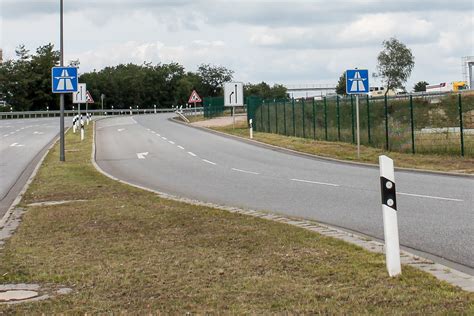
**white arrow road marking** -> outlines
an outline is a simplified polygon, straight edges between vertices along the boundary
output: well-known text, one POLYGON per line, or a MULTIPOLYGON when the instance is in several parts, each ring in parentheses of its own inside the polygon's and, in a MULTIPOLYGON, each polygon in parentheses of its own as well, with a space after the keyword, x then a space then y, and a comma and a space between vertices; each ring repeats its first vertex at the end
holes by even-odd
POLYGON ((319 182, 306 180, 296 179, 289 179, 292 181, 305 183, 314 184, 324 185, 328 186, 339 187, 340 185, 329 183, 319 182))
POLYGON ((212 165, 217 165, 217 164, 211 161, 204 159, 202 159, 202 161, 212 165))
POLYGON ((149 154, 148 152, 144 152, 142 153, 138 153, 136 154, 139 160, 140 159, 146 159, 145 157, 149 154))
POLYGON ((250 174, 259 175, 259 173, 250 171, 248 171, 240 169, 232 168, 232 170, 239 172, 250 174))
POLYGON ((397 192, 397 195, 402 195, 416 197, 433 199, 442 200, 459 202, 463 202, 464 200, 457 199, 451 198, 440 197, 423 195, 413 194, 407 193, 397 192))
POLYGON ((191 152, 188 152, 188 154, 194 157, 198 156, 197 155, 191 152))
POLYGON ((182 146, 178 145, 177 147, 182 150, 186 149, 182 146))
POLYGON ((116 131, 121 132, 125 131, 125 129, 121 128, 116 131))

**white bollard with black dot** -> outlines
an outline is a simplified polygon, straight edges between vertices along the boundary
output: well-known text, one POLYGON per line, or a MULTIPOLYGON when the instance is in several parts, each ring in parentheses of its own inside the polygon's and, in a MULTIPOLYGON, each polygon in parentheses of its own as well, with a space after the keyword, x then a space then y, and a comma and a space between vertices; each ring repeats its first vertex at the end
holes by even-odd
POLYGON ((253 139, 253 119, 250 119, 249 122, 250 127, 249 131, 250 135, 250 139, 253 139))
POLYGON ((379 156, 380 174, 381 189, 382 205, 385 243, 386 265, 389 276, 393 277, 401 274, 400 250, 399 241, 398 224, 397 213, 396 192, 394 172, 394 164, 392 159, 383 155, 379 156))
POLYGON ((82 117, 82 116, 81 114, 80 120, 80 124, 81 132, 80 130, 81 136, 81 141, 85 140, 84 139, 84 121, 82 117))

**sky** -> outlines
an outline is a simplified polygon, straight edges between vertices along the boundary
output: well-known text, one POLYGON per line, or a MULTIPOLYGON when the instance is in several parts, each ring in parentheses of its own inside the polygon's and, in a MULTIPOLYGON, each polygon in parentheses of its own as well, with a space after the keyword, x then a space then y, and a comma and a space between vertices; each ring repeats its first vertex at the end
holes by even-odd
MULTIPOLYGON (((161 63, 177 62, 185 66, 187 71, 195 71, 200 64, 222 65, 235 71, 234 80, 255 83, 263 81, 272 84, 336 84, 339 77, 347 68, 367 68, 371 74, 376 72, 377 56, 382 49, 382 41, 395 37, 411 49, 415 59, 415 67, 407 84, 408 91, 416 82, 424 80, 431 84, 462 80, 462 56, 474 56, 474 0, 441 1, 377 0, 304 0, 282 1, 256 0, 251 1, 196 0, 65 0, 65 61, 79 59, 81 73, 129 62, 140 64, 144 62, 161 63)), ((14 58, 14 48, 23 43, 32 51, 43 44, 52 43, 59 49, 59 0, 0 0, 0 46, 4 52, 4 58, 14 58)), ((380 78, 371 77, 371 85, 380 85, 380 78)))

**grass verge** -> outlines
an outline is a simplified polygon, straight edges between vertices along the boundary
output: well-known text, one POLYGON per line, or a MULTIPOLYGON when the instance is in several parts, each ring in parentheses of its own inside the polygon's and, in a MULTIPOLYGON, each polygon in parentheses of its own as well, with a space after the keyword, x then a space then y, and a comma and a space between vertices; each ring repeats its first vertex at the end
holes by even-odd
POLYGON ((474 313, 474 295, 437 280, 430 275, 410 267, 404 267, 402 277, 388 278, 382 255, 369 253, 358 247, 296 227, 255 218, 163 199, 153 194, 114 181, 98 173, 90 163, 92 139, 88 128, 86 141, 80 142, 77 135, 69 133, 66 138, 67 163, 59 163, 57 145, 49 154, 20 205, 28 209, 18 230, 0 252, 0 283, 31 283, 64 285, 74 289, 74 293, 45 301, 11 306, 0 305, 0 314, 75 313, 118 313, 195 312, 256 313, 273 312, 372 313, 379 314, 474 313), (31 203, 61 200, 88 200, 53 206, 27 206, 31 203))
MULTIPOLYGON (((350 161, 377 164, 379 155, 384 154, 395 160, 396 167, 412 168, 426 170, 474 174, 474 158, 456 156, 417 154, 416 155, 396 152, 386 152, 380 149, 366 146, 361 146, 361 150, 360 159, 357 158, 357 147, 352 144, 340 142, 333 142, 317 141, 310 139, 300 138, 260 132, 254 132, 254 140, 281 147, 324 157, 333 158, 350 161)), ((212 129, 222 132, 246 138, 249 138, 249 131, 245 122, 237 124, 235 130, 232 125, 223 127, 213 127, 212 129)))

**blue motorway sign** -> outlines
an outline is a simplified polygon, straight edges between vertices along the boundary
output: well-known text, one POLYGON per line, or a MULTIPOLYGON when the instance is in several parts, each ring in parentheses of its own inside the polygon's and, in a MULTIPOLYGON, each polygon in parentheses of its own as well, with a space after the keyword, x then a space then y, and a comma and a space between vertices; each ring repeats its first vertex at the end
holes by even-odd
POLYGON ((346 94, 369 94, 369 75, 368 70, 362 70, 357 69, 353 70, 346 70, 346 94))
POLYGON ((76 92, 78 88, 78 77, 77 68, 73 67, 52 67, 52 93, 69 93, 76 92))

